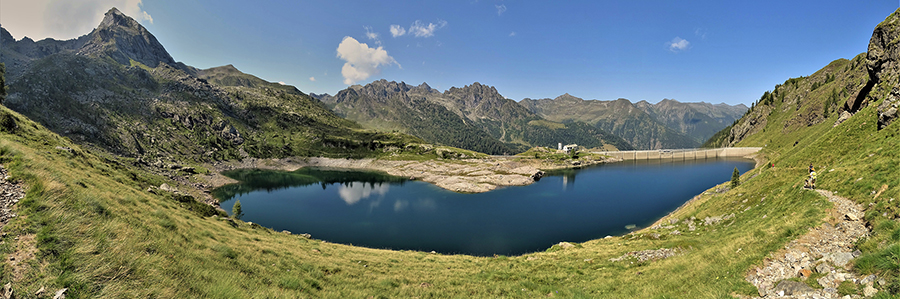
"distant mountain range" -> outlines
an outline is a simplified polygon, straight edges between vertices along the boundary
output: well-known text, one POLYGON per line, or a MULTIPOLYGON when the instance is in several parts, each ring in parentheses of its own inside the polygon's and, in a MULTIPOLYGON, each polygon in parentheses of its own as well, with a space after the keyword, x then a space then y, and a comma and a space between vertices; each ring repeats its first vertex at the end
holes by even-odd
POLYGON ((748 108, 742 104, 737 105, 698 103, 684 103, 667 99, 655 104, 642 101, 634 104, 624 99, 613 101, 587 101, 567 94, 551 99, 513 101, 500 95, 495 88, 478 83, 459 88, 453 87, 443 93, 433 89, 425 83, 418 86, 380 80, 363 86, 355 85, 341 91, 336 95, 312 95, 324 102, 338 114, 369 128, 381 130, 394 130, 414 135, 429 141, 488 153, 517 152, 531 146, 555 146, 559 143, 575 143, 589 147, 602 147, 624 149, 692 148, 699 146, 711 136, 743 115, 748 108))
POLYGON ((531 111, 549 120, 561 122, 580 121, 597 127, 623 138, 638 149, 689 148, 697 147, 721 129, 730 125, 744 114, 748 109, 744 104, 734 105, 701 103, 683 103, 673 100, 666 99, 656 104, 651 104, 645 101, 633 103, 626 99, 621 99, 610 101, 586 100, 565 94, 554 99, 524 99, 519 103, 531 111))
POLYGON ((366 127, 381 130, 395 130, 411 134, 432 142, 493 154, 509 154, 521 152, 532 146, 556 147, 558 143, 575 143, 586 147, 630 149, 630 145, 623 140, 598 128, 581 123, 562 123, 549 121, 529 111, 514 101, 501 96, 495 88, 477 83, 460 88, 454 87, 442 93, 433 89, 425 83, 415 86, 380 79, 364 86, 356 85, 341 91, 334 95, 315 95, 337 113, 366 127))

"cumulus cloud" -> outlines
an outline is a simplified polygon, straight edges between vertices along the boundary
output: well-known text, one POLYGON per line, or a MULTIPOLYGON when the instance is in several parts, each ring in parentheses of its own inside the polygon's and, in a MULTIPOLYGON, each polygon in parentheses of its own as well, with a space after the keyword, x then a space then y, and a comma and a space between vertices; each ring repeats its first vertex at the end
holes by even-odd
POLYGON ((317 81, 315 80, 317 79, 313 76, 314 77, 310 77, 309 80, 313 82, 317 81))
POLYGON ((497 9, 497 13, 499 17, 500 16, 507 10, 507 7, 503 4, 499 5, 495 5, 495 8, 497 9))
POLYGON ((40 40, 48 37, 62 40, 71 39, 91 32, 101 21, 106 11, 113 7, 117 8, 123 13, 141 22, 153 23, 153 17, 143 9, 142 0, 94 0, 70 1, 3 0, 3 6, 0 10, 0 19, 3 25, 17 40, 27 36, 35 40, 40 40))
POLYGON ((337 57, 345 61, 341 72, 344 78, 344 84, 350 85, 368 78, 373 75, 380 73, 379 66, 395 64, 400 65, 380 46, 376 48, 370 48, 366 43, 360 43, 354 38, 348 36, 343 38, 337 49, 337 57))
POLYGON ((679 37, 675 37, 673 40, 667 43, 667 46, 671 52, 678 52, 686 50, 690 47, 690 42, 686 40, 679 37))
POLYGON ((393 37, 396 37, 405 35, 407 31, 401 26, 399 25, 391 25, 390 27, 390 31, 393 37))
POLYGON ((416 37, 425 37, 425 38, 433 36, 436 30, 442 28, 447 25, 447 22, 443 20, 439 20, 437 24, 433 23, 428 23, 426 26, 422 21, 416 20, 410 27, 408 31, 416 37))

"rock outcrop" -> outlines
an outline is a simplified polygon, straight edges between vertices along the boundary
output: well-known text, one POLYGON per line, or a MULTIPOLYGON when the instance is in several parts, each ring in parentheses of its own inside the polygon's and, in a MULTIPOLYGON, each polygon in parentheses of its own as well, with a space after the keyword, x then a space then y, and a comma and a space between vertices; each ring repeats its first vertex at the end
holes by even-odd
POLYGON ((900 90, 896 87, 900 85, 900 46, 897 42, 900 37, 900 10, 898 10, 875 28, 868 46, 867 59, 867 68, 871 83, 875 84, 868 97, 859 100, 851 106, 858 107, 865 106, 870 99, 877 100, 883 97, 884 101, 877 107, 877 125, 879 130, 886 127, 898 117, 897 109, 900 104, 900 90))

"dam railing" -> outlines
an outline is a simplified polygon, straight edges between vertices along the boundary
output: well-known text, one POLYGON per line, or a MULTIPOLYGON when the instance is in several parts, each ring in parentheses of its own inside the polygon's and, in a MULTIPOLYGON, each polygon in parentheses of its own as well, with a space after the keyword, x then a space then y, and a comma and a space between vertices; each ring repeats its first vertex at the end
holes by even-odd
POLYGON ((610 156, 624 160, 641 160, 664 159, 699 159, 729 157, 744 157, 755 153, 762 149, 761 147, 728 147, 726 148, 700 149, 670 149, 648 150, 622 151, 593 151, 592 153, 610 156))

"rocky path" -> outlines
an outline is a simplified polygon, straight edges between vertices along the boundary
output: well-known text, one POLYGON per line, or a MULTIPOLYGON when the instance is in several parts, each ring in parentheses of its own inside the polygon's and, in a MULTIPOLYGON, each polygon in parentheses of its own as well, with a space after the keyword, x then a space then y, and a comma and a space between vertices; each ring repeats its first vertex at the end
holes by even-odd
POLYGON ((6 169, 0 166, 0 233, 2 233, 2 228, 13 218, 17 216, 13 210, 13 206, 20 200, 25 197, 25 193, 23 187, 19 184, 8 181, 8 173, 6 169))
POLYGON ((864 212, 862 207, 849 199, 835 195, 831 191, 815 190, 835 204, 825 223, 786 245, 784 249, 774 253, 764 260, 763 266, 751 270, 745 279, 759 289, 759 298, 859 298, 858 295, 839 296, 837 289, 842 282, 848 281, 858 285, 864 290, 865 297, 870 297, 877 292, 877 288, 886 282, 875 276, 859 277, 850 272, 851 261, 861 254, 853 248, 853 244, 859 239, 868 235, 869 231, 862 219, 864 212), (809 279, 813 276, 819 278, 815 279, 824 289, 814 289, 805 283, 787 280, 792 278, 809 279))

